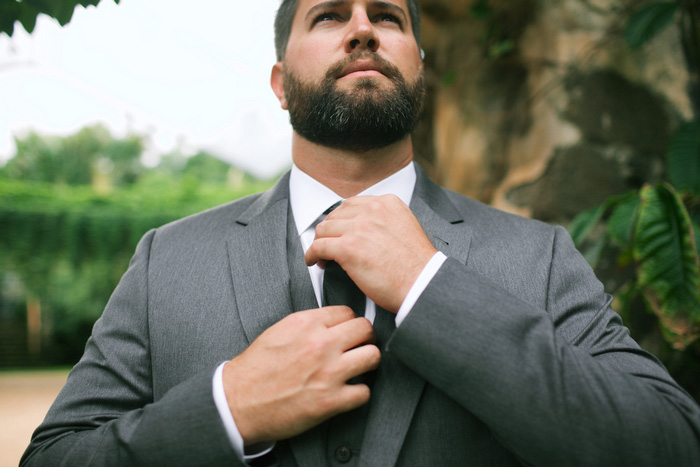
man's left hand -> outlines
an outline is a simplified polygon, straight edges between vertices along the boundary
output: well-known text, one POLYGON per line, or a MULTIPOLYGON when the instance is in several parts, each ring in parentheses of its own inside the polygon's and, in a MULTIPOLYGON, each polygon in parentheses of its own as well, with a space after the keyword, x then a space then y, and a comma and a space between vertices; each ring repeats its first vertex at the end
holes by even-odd
POLYGON ((393 195, 378 196, 363 196, 350 198, 332 212, 316 228, 316 236, 305 257, 308 266, 318 263, 322 266, 325 260, 333 260, 339 263, 361 290, 379 306, 393 313, 397 312, 414 282, 436 251, 412 212, 399 198, 393 195))

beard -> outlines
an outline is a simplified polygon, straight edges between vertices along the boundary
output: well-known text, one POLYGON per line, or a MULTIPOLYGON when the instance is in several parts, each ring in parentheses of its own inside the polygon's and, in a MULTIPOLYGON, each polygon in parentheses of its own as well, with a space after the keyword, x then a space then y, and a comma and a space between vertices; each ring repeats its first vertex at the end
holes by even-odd
POLYGON ((376 54, 364 52, 352 55, 330 68, 320 84, 305 83, 285 66, 284 71, 284 88, 292 127, 300 135, 313 143, 332 148, 357 152, 363 152, 388 146, 408 136, 416 125, 422 109, 425 92, 425 87, 422 73, 413 84, 407 85, 400 71, 394 66, 376 54), (346 66, 359 58, 371 58, 377 65, 381 73, 392 81, 391 89, 384 89, 372 78, 359 78, 352 90, 346 91, 337 88, 336 81, 346 66))

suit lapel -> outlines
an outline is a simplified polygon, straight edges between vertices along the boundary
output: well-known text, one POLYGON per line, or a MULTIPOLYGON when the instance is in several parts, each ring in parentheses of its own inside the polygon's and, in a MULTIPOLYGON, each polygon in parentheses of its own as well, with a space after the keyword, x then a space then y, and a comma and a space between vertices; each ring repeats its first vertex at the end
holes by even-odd
MULTIPOLYGON (((289 174, 281 178, 273 188, 263 194, 236 220, 227 243, 237 307, 247 339, 251 342, 265 330, 292 312, 318 307, 316 300, 289 205, 289 174)), ((289 440, 298 465, 323 465, 325 461, 325 451, 320 430, 318 427, 289 440)))
POLYGON ((290 205, 288 208, 287 225, 287 235, 286 246, 288 265, 288 269, 290 273, 290 290, 293 308, 294 311, 299 311, 311 309, 319 307, 313 288, 308 268, 305 263, 303 250, 290 205))
MULTIPOLYGON (((291 210, 289 205, 287 221, 287 236, 286 245, 288 268, 290 275, 290 289, 293 311, 300 311, 319 307, 308 270, 304 260, 304 254, 291 210)), ((299 466, 311 466, 322 465, 326 464, 323 431, 326 425, 322 424, 289 440, 295 458, 299 466)))
MULTIPOLYGON (((359 466, 376 466, 395 465, 425 384, 424 380, 409 369, 391 354, 383 350, 382 361, 372 393, 367 425, 363 439, 359 466)), ((428 179, 421 169, 416 166, 418 178, 410 207, 434 246, 445 254, 466 264, 471 240, 471 230, 464 222, 463 216, 456 210, 443 190, 428 179)))
POLYGON ((472 232, 462 213, 457 211, 444 190, 430 180, 417 165, 417 179, 415 191, 410 206, 412 211, 435 247, 447 256, 454 258, 467 265, 472 232))
POLYGON ((237 308, 247 339, 251 342, 266 329, 287 315, 292 312, 289 283, 290 279, 287 264, 286 240, 288 201, 288 175, 286 175, 270 190, 262 194, 235 222, 227 242, 230 265, 237 308))

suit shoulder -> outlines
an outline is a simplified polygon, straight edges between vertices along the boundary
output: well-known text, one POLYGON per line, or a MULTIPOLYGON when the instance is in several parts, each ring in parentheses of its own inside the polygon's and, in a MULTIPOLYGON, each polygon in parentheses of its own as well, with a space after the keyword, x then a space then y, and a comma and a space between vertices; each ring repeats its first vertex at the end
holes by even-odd
POLYGON ((187 238, 199 241, 209 238, 221 238, 221 236, 241 214, 265 192, 261 192, 244 197, 171 222, 156 229, 156 236, 161 240, 173 240, 187 238))
POLYGON ((504 235, 508 236, 528 234, 533 235, 554 235, 555 226, 538 220, 503 211, 481 202, 444 188, 443 190, 453 204, 464 217, 465 221, 469 223, 477 232, 483 232, 489 235, 504 235))

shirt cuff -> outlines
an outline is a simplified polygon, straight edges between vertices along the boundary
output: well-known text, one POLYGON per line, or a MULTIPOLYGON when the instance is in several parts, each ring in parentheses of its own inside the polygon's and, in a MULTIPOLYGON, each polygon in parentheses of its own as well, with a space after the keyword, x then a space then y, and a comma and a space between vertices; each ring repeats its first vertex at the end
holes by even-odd
POLYGON ((236 425, 225 395, 223 381, 223 371, 224 365, 228 362, 223 362, 217 368, 213 377, 213 396, 215 404, 230 442, 239 459, 245 462, 262 456, 270 452, 274 447, 275 443, 263 445, 259 452, 245 455, 244 441, 236 425))
POLYGON ((424 290, 448 257, 438 250, 426 265, 412 286, 402 304, 396 315, 395 320, 396 327, 398 328, 409 313, 424 290))

